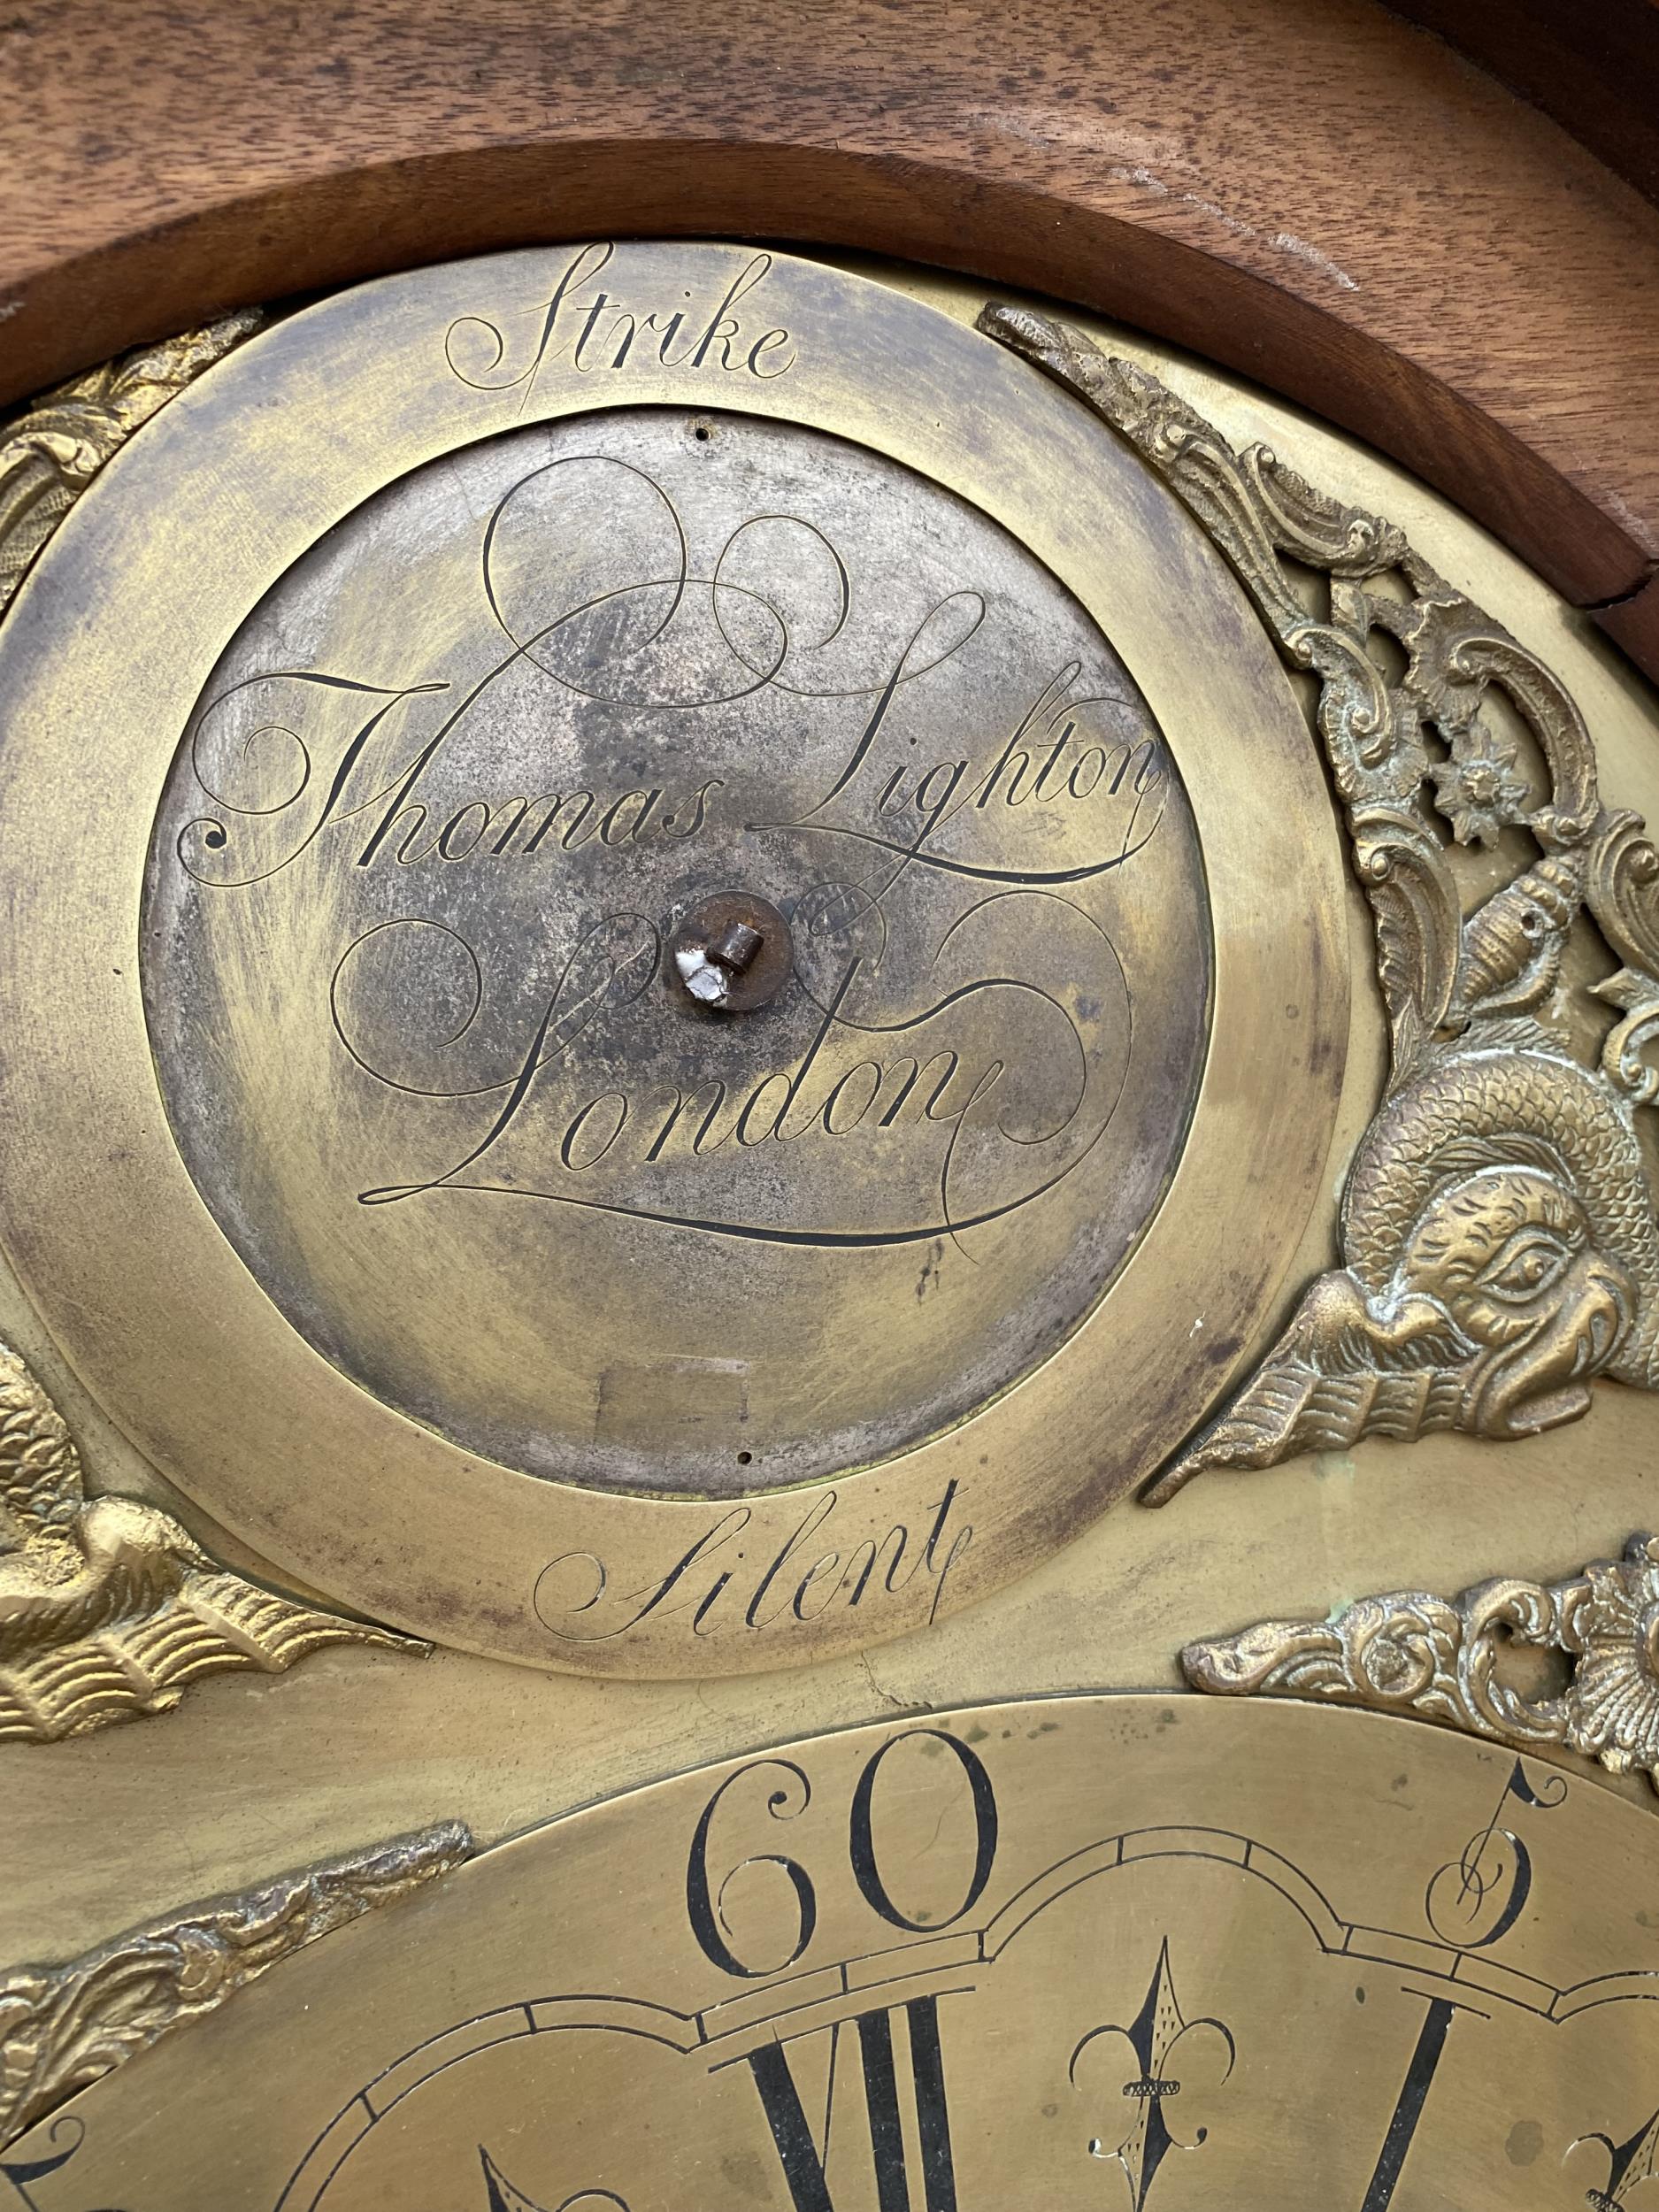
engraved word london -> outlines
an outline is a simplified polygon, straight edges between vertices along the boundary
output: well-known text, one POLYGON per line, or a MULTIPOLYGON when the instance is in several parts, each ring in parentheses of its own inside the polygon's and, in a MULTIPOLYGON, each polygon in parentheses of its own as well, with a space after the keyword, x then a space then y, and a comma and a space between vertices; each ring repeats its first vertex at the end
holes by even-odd
MULTIPOLYGON (((667 364, 742 380, 785 376, 797 341, 764 314, 764 253, 667 299, 634 297, 600 245, 581 250, 529 306, 452 319, 442 341, 448 373, 475 393, 528 396, 542 378, 604 374, 617 406, 488 435, 386 487, 280 578, 230 642, 188 725, 158 812, 144 911, 146 1006, 173 1134, 205 1202, 271 1297, 319 1350, 377 1395, 460 1445, 537 1477, 721 1502, 879 1459, 956 1422, 1045 1358, 1089 1312, 1154 1211, 1185 1140, 1208 1034, 1210 919, 1192 815, 1156 725, 1108 641, 1057 580, 979 509, 898 464, 821 432, 748 415, 626 403, 667 364)), ((696 1599, 690 1584, 742 1525, 729 1509, 602 1633, 696 1599)), ((856 1596, 844 1574, 833 1590, 776 1587, 791 1618, 856 1596)), ((943 1499, 908 1564, 950 1553, 943 1499)), ((749 1609, 773 1610, 765 1560, 749 1563, 749 1609)), ((834 1502, 802 1509, 804 1545, 834 1502)))

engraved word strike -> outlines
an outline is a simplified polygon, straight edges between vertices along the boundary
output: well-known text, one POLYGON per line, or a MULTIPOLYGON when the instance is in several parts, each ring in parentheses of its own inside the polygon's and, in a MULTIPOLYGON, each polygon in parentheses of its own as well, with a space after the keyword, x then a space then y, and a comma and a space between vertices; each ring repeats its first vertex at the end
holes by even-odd
POLYGON ((797 356, 788 328, 758 326, 757 295, 772 265, 772 255, 763 250, 751 255, 717 298, 704 302, 687 287, 678 303, 657 303, 648 307, 598 283, 617 252, 613 243, 583 245, 564 265, 548 297, 518 319, 532 325, 531 345, 515 370, 516 341, 498 323, 479 315, 458 319, 445 335, 444 354, 453 375, 472 388, 495 392, 530 387, 547 363, 566 359, 579 375, 655 362, 666 367, 703 369, 770 380, 787 373, 797 356))

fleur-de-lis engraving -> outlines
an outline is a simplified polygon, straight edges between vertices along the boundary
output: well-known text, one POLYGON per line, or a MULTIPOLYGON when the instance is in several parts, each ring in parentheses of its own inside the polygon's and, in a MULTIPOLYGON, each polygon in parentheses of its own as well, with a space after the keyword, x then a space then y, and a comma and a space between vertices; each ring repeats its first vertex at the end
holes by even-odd
POLYGON ((1142 2005, 1132 2023, 1101 2024, 1081 2039, 1071 2054, 1067 2073, 1074 2087, 1082 2089, 1079 2064, 1087 2052, 1107 2098, 1128 2101, 1126 2121, 1117 2117, 1124 2107, 1111 2102, 1112 2122, 1089 2143, 1090 2154, 1119 2164, 1128 2183, 1132 2212, 1142 2212, 1156 2173, 1171 2148, 1195 2149, 1205 2141, 1209 2129, 1195 2119, 1195 2100, 1204 2090, 1219 2087, 1230 2076, 1235 2058, 1234 2039, 1221 2021, 1210 2016, 1189 2021, 1183 2016, 1175 1988, 1165 1936, 1142 2005), (1185 2100, 1179 2118, 1167 2109, 1177 2098, 1185 2100))
POLYGON ((1624 2212, 1642 2182, 1659 2182, 1659 2108, 1623 2143, 1615 2143, 1610 2135, 1597 2131, 1577 2139, 1569 2147, 1568 2156, 1585 2145, 1596 2145, 1605 2152, 1608 2163, 1604 2185, 1586 2190, 1586 2201, 1598 2212, 1624 2212))

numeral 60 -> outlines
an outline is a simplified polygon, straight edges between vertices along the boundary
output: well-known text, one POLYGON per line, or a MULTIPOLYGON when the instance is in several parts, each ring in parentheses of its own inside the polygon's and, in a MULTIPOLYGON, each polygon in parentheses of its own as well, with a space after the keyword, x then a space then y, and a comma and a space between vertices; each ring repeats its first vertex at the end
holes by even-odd
MULTIPOLYGON (((883 1921, 910 1932, 937 1932, 958 1922, 979 1899, 990 1878, 997 1846, 998 1814, 993 1786, 984 1764, 971 1748, 941 1729, 915 1728, 890 1738, 866 1760, 851 1794, 849 1829, 849 1862, 861 1895, 883 1921), (924 1921, 910 1918, 895 1904, 880 1870, 874 1837, 873 1801, 876 1779, 883 1762, 900 1744, 926 1739, 943 1746, 959 1763, 971 1791, 975 1832, 975 1861, 965 1893, 954 1913, 924 1921)), ((812 1787, 804 1769, 791 1760, 777 1757, 753 1761, 728 1777, 708 1801, 695 1832, 687 1866, 687 1906, 689 1923, 699 1946, 711 1962, 733 1978, 761 1978, 782 1971, 803 1956, 817 1925, 817 1898, 811 1879, 798 1861, 779 1853, 754 1855, 739 1862, 713 1889, 708 1868, 708 1843, 713 1818, 727 1792, 750 1775, 769 1772, 779 1778, 766 1798, 766 1811, 776 1821, 794 1820, 811 1803, 812 1787), (793 1891, 797 1923, 794 1944, 785 1957, 763 1964, 746 1963, 733 1950, 724 1904, 731 1885, 746 1869, 757 1865, 779 1868, 793 1891)))

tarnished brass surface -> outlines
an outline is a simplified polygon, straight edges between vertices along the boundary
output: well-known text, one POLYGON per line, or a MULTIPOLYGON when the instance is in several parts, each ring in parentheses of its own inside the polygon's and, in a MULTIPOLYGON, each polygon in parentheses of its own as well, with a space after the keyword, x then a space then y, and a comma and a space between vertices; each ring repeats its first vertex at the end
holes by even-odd
POLYGON ((261 325, 261 311, 251 309, 111 362, 48 393, 20 415, 0 425, 0 612, 4 612, 27 569, 86 486, 127 437, 192 380, 261 325))
POLYGON ((368 1642, 419 1655, 427 1647, 360 1622, 305 1606, 248 1581, 210 1556, 172 1515, 137 1497, 85 1494, 79 1454, 60 1414, 24 1362, 0 1343, 0 1740, 52 1741, 176 1707, 191 1682, 226 1670, 280 1673, 311 1654, 346 1641, 368 1642))
POLYGON ((1348 1033, 1339 853, 1321 769, 1266 640, 1214 549, 1133 455, 1022 361, 891 288, 745 249, 625 244, 459 264, 342 294, 257 336, 159 414, 81 503, 0 627, 0 816, 19 906, 0 993, 7 1034, 0 1177, 5 1240, 43 1319, 101 1403, 162 1470, 276 1569, 379 1618, 516 1659, 600 1672, 674 1675, 792 1664, 922 1626, 1026 1570, 1168 1455, 1267 1315, 1325 1182, 1348 1033), (660 944, 698 898, 747 888, 792 910, 793 984, 753 1014, 699 1018, 661 981, 660 944), (740 1125, 699 1156, 688 1102, 720 1083, 740 1125), (557 797, 558 844, 527 845, 557 797))
POLYGON ((1095 2212, 1095 2208, 1455 2207, 1464 2212, 1618 2203, 1619 2157, 1651 2127, 1659 2061, 1659 1946, 1651 1924, 1651 1818, 1589 1781, 1492 1747, 1374 1714, 1148 1696, 1000 1703, 787 1744, 588 1809, 476 1858, 404 1902, 303 1949, 217 2015, 134 2056, 4 2154, 35 2168, 39 2212, 104 2205, 168 2212, 675 2212, 744 2205, 772 2212, 1095 2212))
MULTIPOLYGON (((1571 1562, 1615 1551, 1626 1530, 1659 1524, 1652 1401, 1601 1381, 1588 1421, 1502 1448, 1444 1431, 1402 1449, 1378 1438, 1260 1472, 1248 1485, 1194 1484, 1164 1514, 1113 1512, 998 1597, 865 1656, 847 1655, 803 1671, 659 1686, 548 1677, 442 1650, 419 1666, 369 1646, 336 1647, 284 1677, 207 1679, 165 1726, 110 1730, 52 1747, 0 1801, 0 1960, 70 1956, 184 1898, 258 1884, 276 1866, 455 1812, 488 1840, 602 1793, 779 1737, 967 1699, 1097 1686, 1163 1686, 1179 1696, 1180 1645, 1268 1614, 1316 1617, 1341 1597, 1365 1591, 1465 1587, 1502 1573, 1547 1582, 1571 1562)), ((1263 439, 1344 502, 1390 515, 1446 576, 1556 670, 1587 718, 1608 787, 1653 818, 1659 811, 1659 724, 1651 694, 1583 619, 1464 518, 1374 454, 1266 396, 1125 332, 1089 326, 1103 344, 1167 381, 1239 447, 1263 439)), ((0 1271, 0 1331, 25 1353, 71 1421, 93 1493, 114 1490, 160 1505, 239 1572, 270 1578, 273 1565, 165 1482, 90 1396, 9 1275, 0 1271)), ((1336 1208, 1346 1157, 1371 1116, 1386 1075, 1386 1018, 1373 980, 1371 921, 1356 886, 1351 892, 1355 1003, 1338 1128, 1320 1202, 1288 1261, 1291 1286, 1337 1263, 1336 1208)), ((872 264, 866 277, 971 322, 984 295, 953 280, 872 264)), ((1236 1356, 1237 1372, 1266 1348, 1284 1315, 1281 1303, 1236 1356)), ((125 470, 166 426, 164 414, 115 463, 125 470)), ((25 619, 38 574, 4 619, 25 619)), ((224 1452, 239 1448, 238 1424, 228 1421, 224 1452)))
POLYGON ((75 2093, 180 2026, 201 2018, 305 1945, 401 1898, 462 1863, 472 1847, 465 1827, 450 1823, 342 1855, 281 1877, 242 1894, 201 1901, 158 1922, 137 1928, 64 1965, 26 1967, 0 1974, 0 2148, 75 2093))
POLYGON ((1645 1772, 1659 1789, 1659 1540, 1640 1533, 1630 1538, 1621 1560, 1592 1562, 1578 1574, 1549 1585, 1498 1577, 1449 1600, 1404 1591, 1353 1601, 1320 1621, 1268 1621, 1229 1637, 1193 1642, 1180 1655, 1187 1679, 1199 1690, 1233 1696, 1263 1694, 1368 1705, 1385 1711, 1409 1711, 1526 1749, 1557 1744, 1597 1759, 1613 1773, 1645 1772), (1571 1671, 1563 1692, 1528 1697, 1502 1678, 1502 1665, 1515 1645, 1567 1655, 1571 1671))
POLYGON ((1592 736, 1570 694, 1546 664, 1437 573, 1392 524, 1317 491, 1262 444, 1241 453, 1156 380, 1102 353, 1078 331, 1022 310, 989 308, 979 323, 1084 397, 1174 485, 1230 558, 1293 667, 1311 671, 1319 684, 1317 718, 1376 926, 1379 976, 1390 1021, 1391 1070, 1384 1103, 1356 1156, 1343 1192, 1343 1266, 1316 1282, 1264 1364, 1226 1412, 1147 1493, 1158 1504, 1207 1466, 1260 1467, 1308 1450, 1340 1448, 1371 1432, 1404 1439, 1448 1426, 1503 1440, 1584 1417, 1598 1372, 1647 1388, 1659 1380, 1659 1233, 1634 1115, 1659 1089, 1643 1053, 1659 1028, 1659 858, 1638 816, 1601 800, 1592 736), (1571 936, 1593 926, 1624 966, 1582 987, 1624 1010, 1588 1068, 1575 1057, 1563 968, 1571 936), (1459 880, 1448 843, 1498 852, 1497 884, 1459 880), (1310 614, 1294 581, 1298 571, 1325 577, 1329 602, 1310 614))
POLYGON ((884 1458, 966 1417, 1043 1361, 1094 1306, 1161 1199, 1186 1140, 1208 1039, 1210 920, 1194 821, 1164 739, 1096 624, 1006 531, 911 471, 824 434, 732 414, 651 406, 508 432, 398 480, 285 573, 239 629, 194 710, 157 817, 141 951, 150 1031, 173 1128, 195 1182, 263 1288, 313 1345, 378 1397, 476 1454, 579 1485, 713 1498, 766 1490, 884 1458), (741 978, 766 998, 736 1012, 689 999, 670 949, 713 900, 761 900, 779 925, 741 978))
MULTIPOLYGON (((1645 1777, 1609 1775, 1554 1740, 1526 1755, 1525 1785, 1538 1798, 1571 1785, 1562 1807, 1532 1808, 1509 1790, 1515 1751, 1461 1741, 1421 1724, 1284 1701, 1202 1700, 1182 1691, 1176 1655, 1185 1642, 1267 1615, 1312 1622, 1360 1592, 1470 1589, 1495 1575, 1548 1587, 1564 1563, 1615 1552, 1625 1530, 1659 1525, 1654 1401, 1601 1379, 1586 1420, 1498 1450, 1469 1434, 1440 1431, 1404 1448, 1376 1436, 1262 1471, 1248 1484, 1194 1483, 1162 1514, 1118 1510, 1082 1530, 1070 1546, 972 1609, 941 1617, 876 1650, 826 1654, 816 1666, 669 1684, 554 1676, 442 1648, 419 1667, 368 1644, 323 1652, 291 1675, 205 1680, 165 1723, 111 1729, 9 1757, 0 1795, 0 1961, 74 1959, 134 1923, 180 1918, 179 1901, 268 1883, 271 1868, 302 1867, 449 1814, 488 1843, 606 1793, 795 1735, 841 1728, 879 1716, 896 1732, 930 1711, 1025 1694, 1156 1685, 1151 1732, 1157 1746, 1187 1746, 1179 1791, 1141 1784, 1140 1752, 1119 1738, 1069 1757, 1065 1786, 1111 1797, 1086 1831, 1097 1839, 1132 1828, 1138 1820, 1214 1825, 1256 1834, 1321 1878, 1289 1835, 1328 1838, 1326 1897, 1356 1931, 1363 1926, 1433 1941, 1423 1915, 1432 1870, 1483 1838, 1502 1855, 1505 1832, 1526 1845, 1534 1877, 1531 1909, 1500 1939, 1471 1948, 1471 1970, 1508 1962, 1559 1989, 1604 1964, 1651 1974, 1650 1792, 1645 1777), (1479 1802, 1448 1800, 1443 1763, 1484 1758, 1479 1802), (1624 1823, 1614 1858, 1561 1822, 1624 1823), (1586 1916, 1604 1900, 1621 1939, 1598 1953, 1586 1916), (1568 1931, 1547 1959, 1540 1947, 1566 1889, 1568 1931), (1354 1741, 1387 1743, 1374 1767, 1349 1757, 1354 1741), (1187 1727, 1195 1708, 1217 1714, 1219 1737, 1187 1727), (1437 1823, 1432 1844, 1418 1849, 1419 1822, 1437 1823)), ((1394 2211, 1438 2204, 1515 2208, 1615 2200, 1651 2163, 1655 2053, 1641 2039, 1651 2005, 1601 2005, 1550 2024, 1482 1995, 1490 2022, 1455 2013, 1439 2058, 1422 2042, 1438 2016, 1358 1965, 1333 2011, 1268 1962, 1271 2032, 1261 2032, 1232 2081, 1257 2086, 1242 2134, 1227 2132, 1241 2110, 1161 2099, 1162 2119, 1209 2130, 1205 2147, 1169 2150, 1152 2175, 1148 2203, 1215 2202, 1228 2212, 1283 2212, 1302 2203, 1363 2206, 1408 2078, 1429 2069, 1394 2211), (1251 2068, 1272 2043, 1284 2060, 1268 2081, 1251 2068), (1541 2056, 1506 2040, 1517 2025, 1542 2039, 1541 2056), (1576 2085, 1608 2095, 1587 2116, 1576 2085), (1603 2039, 1582 2060, 1576 2041, 1594 2029, 1603 2039), (1219 2159, 1248 2152, 1243 2176, 1219 2159)), ((437 2032, 465 2008, 433 2000, 428 1971, 444 1978, 457 1954, 442 1931, 429 1947, 411 1932, 424 1927, 426 1903, 400 1906, 373 1977, 362 1972, 364 1930, 329 1936, 212 2017, 143 2054, 49 2123, 12 2157, 65 2162, 25 2185, 45 2212, 144 2211, 111 2140, 184 2163, 151 2193, 153 2212, 196 2201, 230 2212, 245 2159, 288 2126, 290 2080, 306 2095, 306 2058, 338 2055, 333 1993, 366 2032, 374 2016, 401 2021, 407 1995, 437 2032), (234 2115, 232 2147, 214 2130, 234 2115)), ((1559 673, 1593 732, 1605 788, 1652 819, 1659 808, 1659 728, 1651 695, 1575 615, 1465 520, 1404 476, 1325 427, 1127 333, 1099 333, 1112 352, 1153 372, 1240 447, 1262 439, 1342 502, 1389 515, 1448 580, 1559 673)), ((1210 1863, 1166 1863, 1194 1883, 1170 1900, 1125 1908, 1105 1945, 1066 1941, 1041 1970, 1044 1994, 1085 1976, 1093 1989, 1109 1986, 1086 2026, 1133 2026, 1172 2002, 1185 2021, 1216 2019, 1240 2036, 1233 1984, 1192 1980, 1180 1927, 1198 1929, 1205 1955, 1251 1960, 1252 1976, 1264 1970, 1247 1924, 1202 1885, 1243 1878, 1210 1863)), ((586 1870, 545 1888, 519 1880, 524 1849, 578 1833, 581 1822, 539 1831, 480 1863, 503 1868, 511 1935, 484 1947, 540 1978, 541 1993, 570 1987, 534 1946, 592 1934, 588 1988, 609 1988, 603 1953, 619 1913, 629 1942, 649 1953, 660 1891, 641 1885, 657 1793, 603 1810, 608 1824, 586 1870)), ((768 2200, 790 2212, 776 2147, 754 2086, 729 2130, 722 2084, 700 2075, 664 2119, 655 2078, 629 2064, 647 2047, 622 2037, 607 2050, 626 2055, 597 2101, 607 2116, 621 2108, 661 2154, 643 2198, 673 2207, 768 2200)), ((1340 1263, 1337 1205, 1348 1159, 1387 1081, 1387 1022, 1373 979, 1374 926, 1357 887, 1349 887, 1354 1009, 1333 1140, 1309 1222, 1285 1249, 1281 1287, 1236 1344, 1217 1349, 1210 1394, 1220 1399, 1269 1347, 1286 1317, 1287 1294, 1340 1263)), ((87 1462, 88 1490, 142 1497, 241 1571, 284 1578, 243 1537, 176 1492, 110 1420, 8 1276, 0 1272, 0 1329, 25 1353, 68 1417, 87 1462)), ((1061 2115, 1076 2111, 1087 2131, 1048 2200, 1129 2204, 1151 2129, 1109 2141, 1102 2106, 1138 2122, 1147 2100, 1102 2097, 1084 2110, 1103 2036, 1082 2054, 1083 2084, 989 2147, 973 2134, 972 2179, 999 2212, 1019 2201, 1026 2174, 1043 2181, 1061 2115)), ((535 2160, 565 2115, 590 2110, 580 2068, 569 2078, 582 2095, 562 2106, 543 2078, 513 2083, 512 2131, 473 2142, 450 2202, 478 2202, 482 2212, 560 2203, 562 2179, 535 2160), (525 2121, 533 2159, 523 2170, 508 2154, 525 2121)), ((760 1777, 733 1789, 712 1828, 711 1879, 758 1852, 794 1856, 810 1870, 827 1932, 826 1957, 864 1955, 870 1935, 832 1905, 824 1866, 798 1826, 767 1816, 760 1777), (722 1863, 726 1813, 742 1815, 722 1863)), ((1023 1994, 987 2028, 988 1980, 962 2045, 944 2042, 953 2126, 965 2097, 995 2117, 995 2093, 1046 2024, 1039 2005, 1023 1994), (972 2068, 964 2090, 953 2071, 960 2051, 972 2068)), ((261 1440, 265 1402, 227 1336, 242 1395, 227 1388, 210 1458, 234 1479, 249 1448, 285 1500, 282 1448, 293 1432, 261 1440)), ((864 2135, 862 2037, 845 2026, 839 2045, 838 2127, 845 2149, 833 2179, 855 2212, 880 2212, 864 2135)), ((959 1866, 961 1809, 908 1831, 928 1850, 904 1848, 889 1878, 901 1906, 929 1909, 929 1894, 899 1884, 944 1879, 959 1866)), ((850 1737, 847 1765, 832 1770, 802 1754, 844 1891, 852 1791, 864 1755, 850 1737)), ((73 979, 73 995, 6 1033, 6 1057, 24 1048, 51 1053, 62 1023, 110 1015, 90 959, 73 979)), ((1607 973, 1575 941, 1563 970, 1571 987, 1562 1009, 1575 1058, 1594 1064, 1607 1027, 1581 986, 1607 973)), ((1031 1800, 1046 1864, 1081 1826, 1025 1778, 992 1769, 1001 1806, 1031 1800)), ((917 272, 872 270, 870 280, 970 321, 982 294, 917 272)), ((1225 1079, 1236 1129, 1273 1053, 1236 1041, 1225 1061, 1212 1051, 1206 1082, 1225 1079)), ((1492 1655, 1502 1681, 1537 1709, 1560 1690, 1543 1665, 1553 1655, 1502 1645, 1492 1655)), ((171 406, 94 488, 65 538, 95 526, 98 502, 166 434, 171 406)), ((65 1204, 83 1204, 126 1137, 88 1118, 81 1128, 84 1175, 65 1204)), ((684 1929, 685 1838, 719 1777, 690 1778, 668 1903, 684 1929)), ((738 1936, 770 1930, 745 1916, 765 1912, 747 1885, 776 1881, 787 1906, 787 1877, 751 1866, 727 1896, 738 1936)), ((789 2047, 813 2124, 824 2108, 825 2039, 789 2047)), ((156 1295, 217 1329, 230 1308, 215 1309, 216 1276, 199 1297, 188 1281, 166 1280, 156 1295)), ((155 733, 147 757, 157 795, 187 714, 155 733)), ((879 1821, 891 1786, 924 1754, 902 1747, 882 1764, 873 1798, 879 1821)), ((129 868, 117 902, 132 927, 108 964, 130 971, 137 906, 129 868)), ((1280 869, 1264 890, 1263 927, 1296 892, 1296 868, 1280 869)), ((379 2061, 318 2097, 314 2134, 379 2061)), ((122 1254, 134 1250, 150 1186, 126 1182, 121 1162, 111 1164, 136 1213, 122 1254)), ((1206 1240, 1205 1264, 1214 1275, 1233 1264, 1230 1233, 1206 1240)), ((52 588, 43 564, 5 618, 31 620, 31 595, 52 588)), ((341 1481, 311 1492, 348 1518, 355 1509, 341 1481)), ((541 2037, 498 2058, 573 2047, 571 2037, 541 2037)), ((896 2080, 909 2076, 907 2020, 895 2022, 896 2080)), ((1305 1924, 1282 1900, 1267 1894, 1277 1929, 1305 1924)), ((1011 1747, 980 1715, 986 1759, 1011 1747)), ((442 2079, 399 2108, 411 2124, 442 2079)), ((926 2212, 919 2169, 911 2163, 912 2212, 926 2212)), ((941 2003, 941 2036, 954 2037, 952 2001, 941 2003)), ((376 2129, 365 2147, 379 2155, 395 2139, 376 2129)), ((202 648, 203 681, 226 640, 202 648)), ((1129 1865, 1093 1887, 1141 1878, 1129 1865)), ((1036 1436, 1017 1473, 1041 1465, 1036 1436)), ((215 370, 186 408, 211 399, 215 370)), ((470 2061, 449 2078, 471 2091, 470 2061)), ((1346 1973, 1347 1965, 1321 1951, 1322 1966, 1346 1973)), ((319 1384, 328 1372, 319 1361, 305 1371, 319 1384)))

